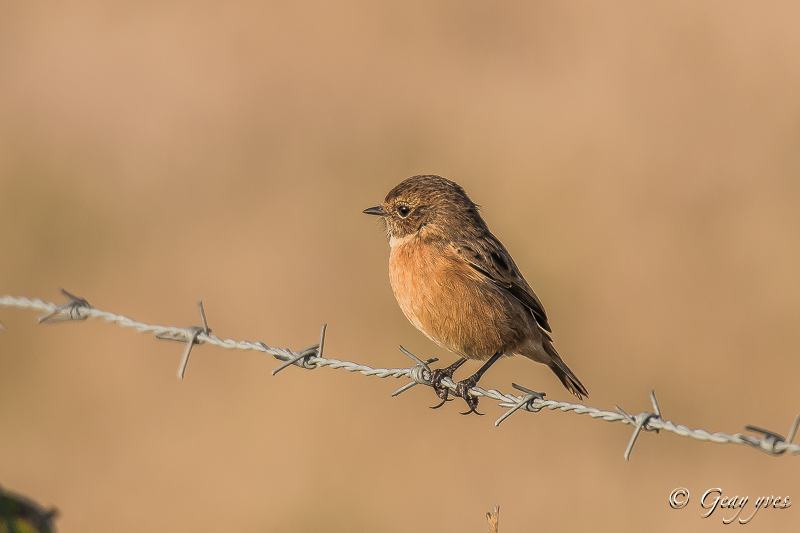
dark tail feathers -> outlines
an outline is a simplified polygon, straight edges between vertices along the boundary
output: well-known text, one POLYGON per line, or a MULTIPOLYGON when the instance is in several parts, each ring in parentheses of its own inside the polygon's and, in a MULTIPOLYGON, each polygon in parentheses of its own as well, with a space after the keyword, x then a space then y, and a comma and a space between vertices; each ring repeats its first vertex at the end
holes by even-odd
POLYGON ((548 365, 569 392, 576 396, 579 400, 583 400, 584 395, 588 397, 588 392, 578 378, 563 361, 555 349, 550 343, 545 343, 545 349, 552 358, 548 365))

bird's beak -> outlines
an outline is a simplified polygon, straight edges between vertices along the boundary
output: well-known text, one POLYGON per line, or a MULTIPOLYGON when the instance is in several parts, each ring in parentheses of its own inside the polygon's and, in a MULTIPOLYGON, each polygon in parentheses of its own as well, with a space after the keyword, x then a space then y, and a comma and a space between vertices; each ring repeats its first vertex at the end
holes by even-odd
POLYGON ((371 207, 364 210, 363 213, 365 214, 381 216, 386 216, 386 212, 380 204, 379 206, 371 207))

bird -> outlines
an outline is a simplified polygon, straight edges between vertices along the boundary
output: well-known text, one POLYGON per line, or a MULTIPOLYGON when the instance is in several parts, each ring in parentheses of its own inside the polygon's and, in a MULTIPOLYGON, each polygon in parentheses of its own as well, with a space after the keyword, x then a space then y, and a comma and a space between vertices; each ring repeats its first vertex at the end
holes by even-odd
POLYGON ((362 211, 383 219, 390 247, 389 276, 394 296, 407 319, 430 340, 461 357, 447 368, 432 371, 431 384, 442 402, 433 408, 441 407, 448 398, 449 391, 440 381, 450 376, 468 359, 486 361, 475 374, 457 383, 453 394, 464 399, 470 410, 462 414, 477 413, 477 398, 469 394, 469 389, 476 385, 488 368, 503 356, 520 355, 549 367, 568 391, 580 399, 588 395, 587 389, 562 359, 553 345, 552 331, 543 305, 523 276, 506 248, 491 232, 475 204, 460 185, 439 175, 417 175, 406 179, 390 190, 381 204, 362 211))

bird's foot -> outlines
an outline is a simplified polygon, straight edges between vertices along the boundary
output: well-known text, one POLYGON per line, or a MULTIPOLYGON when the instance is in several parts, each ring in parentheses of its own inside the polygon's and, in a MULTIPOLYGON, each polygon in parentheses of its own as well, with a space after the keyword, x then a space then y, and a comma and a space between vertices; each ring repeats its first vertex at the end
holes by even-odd
POLYGON ((469 390, 476 385, 481 376, 477 373, 466 379, 456 383, 456 389, 452 391, 442 384, 442 380, 446 377, 452 378, 454 373, 467 359, 462 358, 451 365, 443 369, 437 369, 432 371, 431 378, 431 383, 437 395, 442 401, 436 406, 431 406, 432 409, 438 409, 447 402, 452 400, 449 396, 451 393, 457 397, 463 398, 469 408, 467 412, 461 413, 465 415, 475 413, 479 415, 484 415, 476 410, 478 403, 478 398, 470 395, 469 390))
POLYGON ((467 415, 474 413, 480 416, 484 414, 477 411, 478 402, 478 398, 469 394, 469 390, 476 385, 479 379, 474 375, 471 377, 456 383, 456 391, 454 391, 454 395, 463 398, 467 404, 469 411, 460 413, 463 415, 467 415))
POLYGON ((432 371, 431 378, 431 383, 437 395, 442 401, 439 405, 430 407, 436 409, 442 406, 447 401, 450 391, 454 395, 464 399, 468 407, 468 411, 460 414, 465 415, 475 413, 482 416, 476 409, 478 404, 478 398, 469 394, 470 389, 476 385, 484 374, 503 354, 502 352, 497 352, 483 364, 481 368, 471 376, 466 379, 456 383, 456 388, 453 392, 442 384, 443 377, 449 377, 452 379, 453 372, 457 369, 467 360, 463 357, 445 369, 439 369, 432 371))
POLYGON ((478 398, 469 394, 470 389, 474 387, 479 381, 485 372, 503 355, 502 352, 497 352, 483 364, 481 368, 470 377, 457 383, 454 394, 464 399, 469 409, 468 411, 460 414, 465 415, 473 413, 482 416, 484 413, 480 413, 476 410, 478 403, 478 398))
POLYGON ((442 401, 437 406, 431 406, 432 409, 438 409, 448 401, 452 401, 449 397, 450 390, 442 384, 442 380, 446 377, 452 378, 455 371, 466 362, 466 358, 460 358, 458 361, 443 369, 436 369, 431 372, 431 384, 436 394, 442 401))

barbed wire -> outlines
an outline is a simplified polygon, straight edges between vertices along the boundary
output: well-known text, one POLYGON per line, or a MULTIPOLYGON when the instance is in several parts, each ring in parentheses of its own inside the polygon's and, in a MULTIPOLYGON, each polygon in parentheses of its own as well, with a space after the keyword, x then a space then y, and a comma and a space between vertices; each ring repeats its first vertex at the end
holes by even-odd
MULTIPOLYGON (((227 349, 253 350, 271 355, 283 362, 271 372, 273 376, 291 365, 310 370, 325 367, 382 378, 407 378, 412 380, 392 393, 393 398, 419 384, 431 386, 431 364, 439 360, 435 358, 423 361, 401 346, 399 350, 415 361, 414 365, 408 368, 373 368, 362 364, 323 357, 326 325, 322 326, 318 343, 299 351, 269 346, 262 342, 240 341, 225 339, 213 334, 209 328, 202 302, 197 302, 202 326, 177 327, 146 324, 124 316, 95 308, 85 299, 61 289, 69 301, 62 305, 24 297, 0 296, 0 307, 34 309, 46 313, 38 318, 39 323, 50 323, 98 318, 128 328, 133 328, 142 333, 153 334, 156 338, 187 343, 178 370, 178 378, 183 380, 192 349, 196 345, 207 343, 227 349)), ((495 427, 518 411, 538 412, 544 409, 587 415, 591 418, 631 425, 634 429, 623 456, 628 461, 641 430, 658 432, 662 430, 701 441, 729 444, 746 445, 772 455, 800 454, 800 445, 792 442, 800 424, 800 413, 794 420, 786 437, 770 430, 750 425, 745 426, 746 430, 759 433, 764 437, 739 433, 710 432, 703 429, 695 429, 663 419, 653 390, 650 394, 653 410, 630 415, 618 406, 614 412, 580 404, 545 399, 543 395, 512 382, 512 387, 525 394, 519 395, 503 393, 495 389, 485 389, 476 386, 469 389, 468 394, 497 401, 499 406, 507 410, 495 422, 495 427)), ((447 376, 441 383, 451 391, 456 391, 456 384, 447 376)))

